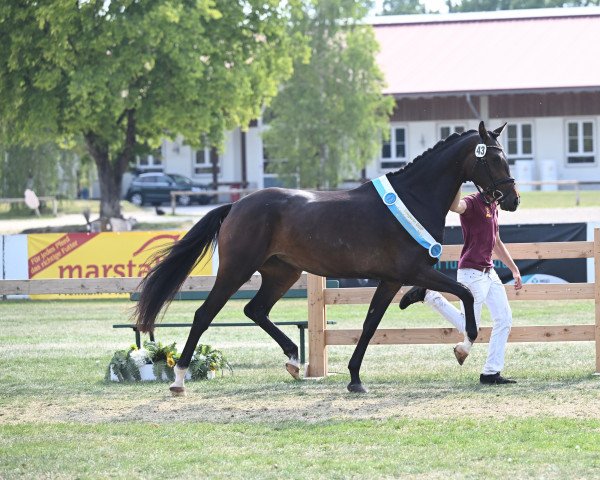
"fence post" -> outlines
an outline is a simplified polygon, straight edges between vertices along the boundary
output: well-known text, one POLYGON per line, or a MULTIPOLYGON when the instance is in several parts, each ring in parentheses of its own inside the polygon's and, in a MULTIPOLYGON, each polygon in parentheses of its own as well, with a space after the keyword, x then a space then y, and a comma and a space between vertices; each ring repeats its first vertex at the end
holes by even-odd
POLYGON ((308 367, 306 373, 306 377, 322 377, 327 376, 327 346, 325 342, 325 335, 327 326, 326 317, 326 310, 324 298, 325 278, 311 274, 307 274, 307 281, 308 319, 309 345, 309 352, 308 367))
POLYGON ((596 363, 596 374, 600 374, 600 228, 594 228, 594 270, 595 276, 594 280, 595 304, 595 341, 596 363))

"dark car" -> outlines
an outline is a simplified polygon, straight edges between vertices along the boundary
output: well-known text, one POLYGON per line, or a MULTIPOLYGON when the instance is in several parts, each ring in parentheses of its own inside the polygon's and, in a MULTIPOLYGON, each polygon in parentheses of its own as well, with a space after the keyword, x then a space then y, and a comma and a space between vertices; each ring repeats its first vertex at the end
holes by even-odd
MULTIPOLYGON (((126 194, 126 199, 138 206, 146 204, 157 205, 171 201, 171 191, 182 191, 199 192, 209 189, 207 185, 195 183, 190 179, 180 174, 169 174, 157 172, 159 173, 144 173, 133 179, 126 194)), ((214 196, 208 195, 180 195, 176 197, 179 204, 184 206, 189 205, 194 202, 203 205, 208 204, 214 196)))

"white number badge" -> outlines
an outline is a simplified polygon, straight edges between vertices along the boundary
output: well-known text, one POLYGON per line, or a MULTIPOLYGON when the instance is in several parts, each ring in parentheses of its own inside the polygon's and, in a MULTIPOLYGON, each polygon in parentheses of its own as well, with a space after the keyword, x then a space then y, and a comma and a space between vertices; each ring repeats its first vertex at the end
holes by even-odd
POLYGON ((475 152, 475 156, 479 158, 481 158, 485 156, 487 149, 486 145, 484 144, 478 144, 476 147, 475 152))

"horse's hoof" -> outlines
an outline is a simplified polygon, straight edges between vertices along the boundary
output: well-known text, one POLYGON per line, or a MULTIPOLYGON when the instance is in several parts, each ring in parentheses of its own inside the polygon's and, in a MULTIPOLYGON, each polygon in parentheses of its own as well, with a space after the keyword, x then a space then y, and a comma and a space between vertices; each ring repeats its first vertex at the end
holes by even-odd
POLYGON ((185 387, 183 387, 171 386, 170 389, 172 396, 184 396, 186 395, 186 391, 185 387))
POLYGON ((464 361, 465 361, 469 354, 469 352, 464 349, 461 344, 459 344, 454 347, 453 351, 456 358, 459 364, 459 365, 463 365, 464 361))
POLYGON ((352 393, 368 393, 368 390, 361 384, 363 383, 349 383, 347 387, 348 391, 352 393))
POLYGON ((291 361, 287 361, 285 365, 286 369, 291 376, 296 380, 300 380, 300 371, 299 366, 295 363, 291 361))

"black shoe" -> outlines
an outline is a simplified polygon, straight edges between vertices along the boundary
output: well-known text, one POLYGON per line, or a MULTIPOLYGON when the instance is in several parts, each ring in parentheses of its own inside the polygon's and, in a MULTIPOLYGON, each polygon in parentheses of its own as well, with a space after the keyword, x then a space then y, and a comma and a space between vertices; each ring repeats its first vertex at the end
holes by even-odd
POLYGON ((425 301, 424 300, 426 292, 426 289, 421 287, 413 287, 403 296, 399 304, 401 310, 405 309, 413 303, 425 301))
POLYGON ((480 384, 511 384, 518 383, 514 380, 503 377, 498 371, 498 373, 485 375, 486 374, 480 374, 480 384))

